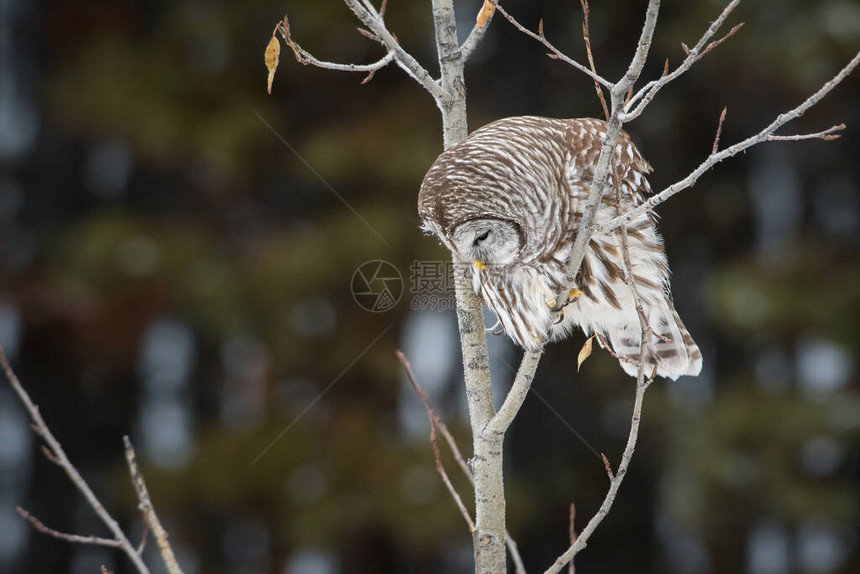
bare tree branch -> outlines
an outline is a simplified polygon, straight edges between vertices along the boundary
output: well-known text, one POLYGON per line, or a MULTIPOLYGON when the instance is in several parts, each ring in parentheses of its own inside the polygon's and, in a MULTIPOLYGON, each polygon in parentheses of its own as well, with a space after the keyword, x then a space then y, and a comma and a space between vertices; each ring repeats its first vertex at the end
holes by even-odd
MULTIPOLYGON (((461 498, 452 484, 442 463, 436 437, 437 428, 448 444, 454 458, 468 480, 474 488, 475 483, 473 474, 465 460, 454 439, 447 427, 435 411, 426 393, 419 383, 405 354, 397 349, 396 354, 404 369, 410 382, 424 404, 427 411, 431 426, 431 434, 430 439, 434 454, 437 470, 464 518, 469 526, 471 532, 475 531, 476 527, 461 498)), ((505 539, 514 564, 517 574, 525 574, 525 569, 516 543, 506 530, 505 539)))
MULTIPOLYGON (((395 57, 394 52, 389 51, 387 54, 375 62, 370 64, 343 64, 324 61, 318 59, 301 47, 292 37, 288 17, 285 15, 283 20, 277 26, 276 31, 280 33, 284 41, 292 50, 298 62, 304 65, 311 65, 320 68, 341 71, 374 73, 381 68, 393 61, 395 57)), ((372 39, 379 39, 371 36, 372 39)))
POLYGON ((637 118, 663 87, 683 74, 702 58, 711 51, 737 32, 743 24, 736 25, 730 32, 720 39, 709 44, 710 39, 717 33, 727 18, 740 2, 740 0, 732 0, 721 13, 712 23, 692 49, 683 46, 687 56, 680 66, 670 74, 664 72, 660 79, 647 83, 638 93, 634 94, 625 106, 623 119, 625 123, 637 118))
POLYGON ((129 468, 130 475, 140 503, 139 507, 143 513, 144 520, 152 531, 164 562, 170 574, 182 574, 182 570, 178 564, 172 549, 168 541, 168 536, 156 514, 143 477, 137 465, 135 452, 128 436, 124 436, 123 440, 125 457, 129 468))
POLYGON ((594 232, 602 234, 612 230, 625 223, 629 222, 662 203, 677 193, 694 185, 700 177, 718 163, 762 142, 777 140, 791 140, 816 138, 827 139, 841 129, 841 124, 819 133, 800 136, 775 136, 774 132, 786 124, 802 115, 821 100, 854 71, 860 62, 860 50, 840 72, 802 103, 793 109, 778 116, 773 122, 756 134, 717 153, 713 153, 687 176, 651 197, 640 205, 621 216, 615 218, 596 227, 594 232))
MULTIPOLYGON (((454 260, 456 304, 468 408, 473 437, 473 472, 475 480, 476 529, 473 533, 476 572, 490 574, 504 573, 506 569, 505 542, 505 503, 502 458, 503 437, 482 432, 494 413, 487 344, 480 301, 472 288, 468 266, 454 260)), ((465 139, 468 134, 463 60, 457 37, 456 19, 452 0, 432 0, 436 44, 441 76, 441 88, 448 96, 447 100, 436 100, 442 113, 444 148, 448 148, 465 139)))
POLYGON ((630 431, 625 449, 617 471, 611 480, 609 489, 598 511, 591 519, 568 549, 546 570, 544 574, 558 574, 586 545, 588 540, 602 520, 607 516, 614 502, 633 455, 638 437, 644 393, 648 386, 644 378, 643 364, 640 360, 638 371, 635 397, 630 431))
POLYGON ((839 124, 827 129, 819 132, 807 134, 788 135, 784 136, 772 135, 768 137, 768 141, 798 141, 812 139, 821 139, 827 141, 831 141, 842 137, 837 132, 842 131, 847 128, 845 124, 839 124))
MULTIPOLYGON (((583 23, 582 25, 583 37, 586 49, 587 57, 590 69, 596 77, 597 73, 596 68, 591 47, 590 35, 589 18, 590 12, 587 0, 580 0, 581 5, 583 12, 583 23)), ((601 86, 596 79, 594 82, 596 93, 600 102, 606 121, 610 120, 610 113, 601 86)), ((571 562, 571 569, 573 567, 571 562)))
POLYGON ((390 33, 378 13, 371 12, 357 0, 342 0, 351 9, 365 26, 378 37, 380 42, 387 48, 389 52, 394 54, 394 59, 401 68, 431 94, 439 105, 443 102, 448 100, 450 96, 442 87, 418 61, 401 47, 395 37, 390 33))
POLYGON ((622 127, 621 112, 624 96, 636 82, 646 61, 656 25, 661 0, 649 0, 645 21, 636 50, 629 66, 623 77, 610 88, 611 113, 606 134, 602 144, 591 188, 568 260, 567 273, 562 289, 556 298, 557 301, 566 300, 566 294, 574 283, 591 238, 594 234, 596 211, 602 200, 608 177, 612 159, 622 127))
POLYGON ((38 531, 53 537, 72 543, 87 544, 117 548, 121 548, 121 543, 114 539, 110 539, 99 537, 94 535, 86 536, 64 533, 51 528, 47 526, 34 516, 21 507, 16 507, 17 512, 25 519, 38 531))
MULTIPOLYGON (((571 503, 569 513, 569 537, 570 545, 576 544, 577 536, 575 526, 576 508, 574 503, 571 503)), ((575 569, 574 560, 572 557, 568 565, 568 574, 575 574, 575 569)))
POLYGON ((649 334, 657 336, 651 327, 646 316, 636 284, 632 269, 629 253, 629 247, 627 226, 621 226, 617 231, 621 248, 624 267, 624 280, 633 295, 634 303, 640 323, 641 332, 640 337, 639 362, 643 365, 646 363, 648 358, 652 356, 652 352, 649 334))
MULTIPOLYGON (((481 24, 477 23, 472 29, 470 33, 460 48, 462 60, 464 64, 474 52, 477 46, 483 38, 489 26, 495 11, 493 11, 485 23, 481 24)), ((495 7, 498 7, 499 1, 492 2, 495 7)))
POLYGON ((712 154, 718 152, 720 138, 723 126, 727 113, 727 107, 724 107, 720 115, 717 129, 714 141, 712 148, 712 154))
POLYGON ((434 455, 436 469, 454 501, 469 527, 470 532, 474 532, 476 528, 471 516, 455 487, 453 486, 441 460, 441 456, 436 437, 437 430, 440 420, 430 402, 428 395, 418 383, 412 371, 410 363, 402 351, 397 350, 396 355, 403 366, 414 389, 421 399, 424 404, 427 411, 431 429, 430 440, 434 455))
POLYGON ((61 467, 75 486, 82 494, 89 505, 110 531, 113 535, 117 545, 131 560, 138 572, 142 574, 148 574, 149 570, 116 521, 107 511, 97 498, 89 486, 69 460, 64 450, 52 433, 40 414, 39 410, 21 384, 14 372, 1 346, 0 348, 0 364, 10 384, 27 410, 33 422, 33 429, 45 442, 49 448, 52 455, 51 460, 61 467))

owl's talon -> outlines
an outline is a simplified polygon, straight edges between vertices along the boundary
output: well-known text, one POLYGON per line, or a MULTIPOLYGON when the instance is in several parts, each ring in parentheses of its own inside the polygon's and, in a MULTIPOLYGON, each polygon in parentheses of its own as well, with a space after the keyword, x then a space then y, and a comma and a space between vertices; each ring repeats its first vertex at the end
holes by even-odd
POLYGON ((564 314, 563 307, 562 309, 558 311, 558 316, 556 320, 554 321, 553 325, 556 325, 560 323, 564 320, 564 314))
POLYGON ((551 312, 554 313, 561 313, 564 308, 571 303, 572 303, 579 299, 583 294, 582 290, 575 288, 569 289, 569 291, 567 300, 562 304, 557 306, 555 299, 551 299, 547 300, 547 303, 551 312))

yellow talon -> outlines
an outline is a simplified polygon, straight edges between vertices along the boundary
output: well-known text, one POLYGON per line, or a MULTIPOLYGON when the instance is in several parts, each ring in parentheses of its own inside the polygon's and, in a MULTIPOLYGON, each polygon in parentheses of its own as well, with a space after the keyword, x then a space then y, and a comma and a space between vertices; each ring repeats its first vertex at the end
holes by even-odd
POLYGON ((583 292, 580 290, 576 288, 572 288, 569 292, 568 298, 571 299, 575 299, 582 296, 583 292))
POLYGON ((546 302, 547 306, 551 309, 555 307, 556 303, 555 299, 548 299, 546 302))
POLYGON ((486 265, 483 261, 479 259, 475 259, 474 261, 473 259, 473 264, 476 268, 481 269, 485 269, 486 265))

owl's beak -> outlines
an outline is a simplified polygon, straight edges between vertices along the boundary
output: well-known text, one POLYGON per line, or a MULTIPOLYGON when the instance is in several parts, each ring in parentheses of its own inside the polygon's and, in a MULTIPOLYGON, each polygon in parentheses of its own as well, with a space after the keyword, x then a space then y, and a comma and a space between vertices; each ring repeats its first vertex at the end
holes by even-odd
POLYGON ((484 269, 486 268, 486 264, 482 260, 478 259, 473 259, 473 264, 476 268, 480 269, 484 269))

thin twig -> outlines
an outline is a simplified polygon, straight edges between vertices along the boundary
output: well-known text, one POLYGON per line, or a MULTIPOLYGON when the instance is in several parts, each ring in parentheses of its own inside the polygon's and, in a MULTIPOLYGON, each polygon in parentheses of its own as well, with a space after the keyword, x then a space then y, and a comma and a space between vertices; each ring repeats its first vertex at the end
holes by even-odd
POLYGON ((138 497, 140 509, 143 513, 145 522, 149 524, 163 560, 170 574, 183 574, 179 566, 168 540, 168 535, 155 512, 150 496, 143 477, 137 465, 135 452, 128 436, 123 436, 124 452, 132 482, 138 497))
POLYGON ((37 518, 21 507, 17 507, 16 510, 23 518, 30 522, 33 527, 38 531, 58 539, 73 543, 87 544, 117 548, 121 546, 120 542, 114 539, 110 539, 99 537, 94 535, 86 536, 64 533, 56 530, 47 526, 37 518))
POLYGON ((657 21, 661 0, 649 0, 645 20, 636 50, 629 66, 623 77, 610 88, 611 115, 602 144, 589 193, 578 228, 576 237, 571 247, 565 279, 555 301, 562 301, 574 283, 596 227, 595 220, 597 210, 602 200, 607 183, 612 160, 623 123, 621 116, 624 96, 632 87, 638 79, 647 58, 657 21))
POLYGON ((610 89, 613 84, 609 81, 597 74, 587 67, 581 64, 563 53, 547 40, 543 34, 542 25, 539 35, 533 32, 521 24, 500 6, 497 6, 497 11, 501 13, 505 18, 521 32, 538 41, 551 51, 550 57, 560 60, 574 67, 587 75, 600 84, 610 89))
MULTIPOLYGON (((390 51, 377 61, 369 64, 343 64, 319 60, 310 53, 301 47, 292 37, 288 17, 285 15, 283 20, 279 23, 276 29, 281 35, 284 41, 292 50, 298 62, 304 65, 310 65, 321 68, 339 71, 356 72, 364 72, 369 74, 362 84, 367 83, 374 73, 394 60, 395 58, 394 52, 390 51)), ((364 30, 358 29, 362 34, 380 42, 379 38, 372 35, 364 30)))
POLYGON ((614 475, 612 470, 611 465, 608 459, 604 453, 601 453, 601 457, 605 467, 608 476, 610 481, 614 480, 614 475))
POLYGON ((0 364, 10 384, 27 410, 34 424, 34 430, 47 444, 53 456, 51 460, 61 467, 75 486, 82 494, 90 506, 114 536, 118 546, 129 558, 140 574, 148 574, 149 570, 116 521, 107 511, 97 498, 89 486, 69 460, 64 450, 52 433, 40 414, 38 407, 32 400, 21 384, 14 372, 1 346, 0 348, 0 364))
POLYGON ((404 50, 396 39, 387 28, 378 13, 371 12, 357 0, 343 0, 344 2, 370 31, 378 37, 381 42, 393 56, 398 65, 402 69, 432 95, 438 104, 451 98, 448 93, 413 56, 404 50))
MULTIPOLYGON (((575 526, 576 508, 574 503, 571 502, 569 512, 569 537, 570 545, 575 544, 577 537, 575 526)), ((572 557, 568 566, 568 574, 575 574, 575 569, 574 560, 572 557)))
MULTIPOLYGON (((582 25, 583 35, 588 61, 591 70, 596 77, 597 73, 592 51, 590 38, 589 15, 590 14, 589 5, 587 0, 580 0, 583 13, 583 21, 582 25)), ((602 107, 606 121, 610 120, 610 114, 600 83, 594 80, 595 90, 602 107)))
POLYGON ((58 466, 62 466, 62 463, 54 455, 48 447, 43 444, 40 449, 43 454, 48 461, 58 466))
POLYGON ((615 352, 608 340, 600 333, 595 333, 595 337, 596 336, 602 348, 606 350, 611 356, 620 362, 631 364, 635 364, 636 362, 615 352))
POLYGON ((150 526, 148 521, 144 517, 143 524, 143 530, 140 542, 137 548, 138 553, 142 554, 145 548, 148 539, 148 535, 150 530, 150 526))
POLYGON ((636 285, 629 253, 629 244, 626 226, 621 226, 618 233, 621 245, 625 282, 631 290, 639 319, 640 331, 639 358, 637 362, 637 384, 630 430, 626 447, 617 472, 613 475, 611 465, 606 456, 602 455, 610 481, 610 488, 599 510, 589 522, 578 538, 571 543, 567 551, 547 570, 545 574, 558 573, 586 544, 588 539, 596 527, 610 511, 635 450, 637 440, 644 394, 656 374, 656 364, 650 379, 646 381, 644 375, 646 359, 652 355, 651 348, 647 335, 650 329, 641 302, 636 285))
POLYGON ((624 266, 624 280, 631 292, 639 320, 641 331, 640 338, 639 361, 643 364, 647 363, 649 358, 653 355, 649 338, 647 335, 650 333, 664 340, 668 339, 659 335, 651 328, 644 310, 632 270, 632 265, 629 253, 629 246, 627 226, 620 226, 617 232, 621 244, 622 258, 624 266))
POLYGON ((414 389, 421 399, 425 406, 431 426, 430 440, 434 455, 436 469, 446 487, 459 510, 469 527, 470 532, 474 532, 476 527, 472 518, 469 512, 466 508, 461 497, 452 483, 447 473, 441 460, 441 456, 436 437, 437 429, 439 418, 431 404, 428 395, 418 383, 411 369, 411 365, 402 351, 397 350, 396 355, 403 366, 414 389))
POLYGON ((768 137, 768 141, 796 141, 812 139, 821 139, 826 141, 830 141, 841 138, 841 135, 835 132, 838 132, 846 129, 846 124, 839 124, 817 133, 790 135, 784 136, 772 135, 768 137))
POLYGON ((712 148, 712 154, 717 153, 719 146, 720 137, 727 112, 727 107, 724 107, 720 115, 717 129, 715 137, 712 148))
MULTIPOLYGON (((396 354, 404 369, 410 382, 424 404, 427 411, 431 426, 431 432, 430 439, 434 454, 437 470, 472 532, 475 530, 475 525, 461 498, 451 482, 442 464, 436 437, 437 430, 442 434, 450 448, 453 457, 470 483, 474 486, 474 476, 453 437, 447 427, 435 411, 426 392, 418 382, 407 358, 402 351, 397 350, 396 354)), ((516 543, 506 530, 505 540, 515 566, 517 574, 525 574, 525 569, 516 543)))
POLYGON ((546 570, 544 574, 557 574, 573 559, 578 552, 585 548, 590 537, 600 523, 608 514, 615 500, 618 491, 622 483, 635 450, 641 418, 642 405, 645 391, 647 387, 644 378, 643 364, 640 360, 637 378, 637 383, 630 431, 628 436, 628 440, 617 471, 611 480, 609 489, 598 511, 590 520, 586 526, 580 533, 574 543, 546 570))

